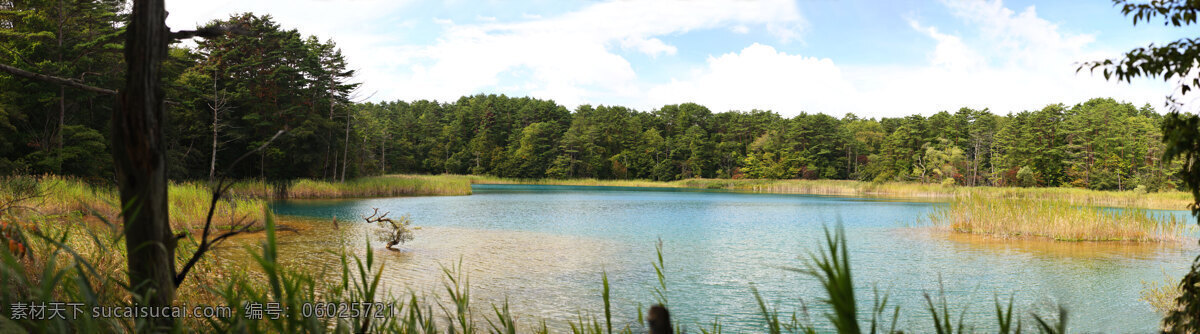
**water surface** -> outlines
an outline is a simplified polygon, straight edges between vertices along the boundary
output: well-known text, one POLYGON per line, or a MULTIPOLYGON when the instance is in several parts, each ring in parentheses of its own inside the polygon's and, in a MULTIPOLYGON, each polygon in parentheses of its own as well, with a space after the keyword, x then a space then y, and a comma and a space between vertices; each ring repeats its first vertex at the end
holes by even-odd
POLYGON ((287 201, 272 205, 277 214, 321 219, 304 223, 299 234, 281 234, 281 252, 292 264, 315 268, 333 263, 319 250, 338 246, 341 237, 361 241, 370 230, 358 217, 378 208, 395 216, 407 213, 421 229, 403 251, 376 253, 387 262, 383 278, 392 291, 440 291, 441 266, 460 263, 469 277, 475 305, 508 301, 521 321, 546 318, 552 326, 561 326, 581 311, 602 315, 600 274, 606 271, 612 284, 614 312, 619 325, 636 319, 636 306, 653 304, 655 241, 662 239, 672 317, 692 330, 718 317, 731 332, 760 332, 762 323, 749 287, 754 286, 782 311, 800 310, 804 304, 819 327, 828 329, 822 315, 828 309, 817 301, 824 296, 814 279, 787 269, 803 267, 806 256, 823 242, 823 228, 842 222, 847 232, 855 284, 864 315, 870 304, 872 286, 890 294, 889 302, 902 308, 899 328, 922 331, 931 329, 923 295, 944 291, 957 313, 965 308, 967 321, 987 330, 994 324, 993 297, 1016 296, 1019 310, 1053 314, 1056 302, 1068 306, 1073 330, 1115 332, 1154 331, 1159 318, 1147 304, 1137 299, 1144 280, 1162 280, 1164 272, 1183 273, 1198 250, 1191 247, 1112 243, 1072 243, 1003 239, 960 235, 911 226, 942 204, 824 196, 756 194, 680 189, 522 185, 475 185, 471 196, 389 198, 330 201, 287 201), (333 233, 328 218, 338 217, 342 228, 333 233))

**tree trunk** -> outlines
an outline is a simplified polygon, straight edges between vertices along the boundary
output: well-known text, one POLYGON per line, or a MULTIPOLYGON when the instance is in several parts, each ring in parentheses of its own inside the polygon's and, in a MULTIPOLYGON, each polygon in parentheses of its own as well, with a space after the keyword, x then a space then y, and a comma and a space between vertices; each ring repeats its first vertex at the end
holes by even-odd
MULTIPOLYGON (((127 27, 124 54, 127 67, 125 89, 118 94, 118 104, 112 115, 112 151, 122 208, 130 284, 135 303, 153 307, 171 306, 175 295, 175 239, 168 221, 165 147, 162 136, 163 120, 163 93, 160 87, 160 66, 167 53, 169 31, 165 25, 166 14, 163 0, 136 0, 133 4, 130 22, 127 27)), ((161 331, 175 321, 171 318, 151 318, 149 323, 157 327, 150 331, 161 331)))
POLYGON ((344 142, 343 163, 341 174, 340 182, 344 182, 345 178, 346 170, 348 166, 348 152, 349 142, 348 144, 350 129, 351 116, 348 110, 346 117, 347 118, 346 123, 345 138, 344 142))
MULTIPOLYGON (((55 164, 57 173, 63 174, 62 167, 62 153, 64 141, 63 135, 65 122, 65 87, 59 86, 59 114, 56 135, 56 160, 55 164)), ((56 37, 57 37, 57 64, 62 67, 63 59, 63 29, 66 21, 64 3, 60 0, 58 11, 59 18, 56 37)))
POLYGON ((972 179, 971 186, 976 186, 978 183, 978 178, 979 156, 979 142, 975 141, 972 161, 973 165, 972 179))
POLYGON ((213 105, 211 106, 213 118, 212 125, 212 144, 209 179, 212 183, 215 179, 215 171, 218 148, 219 126, 219 113, 224 106, 224 102, 218 94, 217 87, 216 74, 214 71, 213 84, 213 105))
POLYGON ((386 148, 388 140, 388 133, 386 127, 383 130, 384 134, 381 138, 381 160, 380 158, 381 164, 381 175, 387 175, 386 162, 386 148))

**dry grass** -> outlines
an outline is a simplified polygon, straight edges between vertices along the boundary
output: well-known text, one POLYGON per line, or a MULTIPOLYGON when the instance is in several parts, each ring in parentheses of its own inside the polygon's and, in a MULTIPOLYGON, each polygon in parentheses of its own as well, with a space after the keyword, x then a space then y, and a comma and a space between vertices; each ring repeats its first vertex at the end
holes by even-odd
MULTIPOLYGON (((44 274, 44 270, 73 271, 78 263, 87 263, 87 274, 74 277, 87 282, 90 292, 77 290, 77 282, 67 280, 30 292, 27 286, 23 291, 58 300, 83 301, 87 295, 93 296, 100 305, 124 305, 132 303, 123 285, 128 284, 126 255, 115 190, 100 186, 93 186, 72 177, 48 176, 36 177, 14 176, 0 178, 0 205, 0 224, 18 226, 24 236, 18 241, 28 248, 28 255, 17 262, 27 272, 44 274), (63 252, 64 247, 72 252, 63 252)), ((172 229, 182 232, 195 232, 206 217, 211 195, 206 189, 192 185, 171 184, 169 206, 172 229)), ((191 305, 218 305, 222 300, 208 288, 219 286, 239 269, 220 266, 211 256, 200 261, 179 292, 178 302, 191 305)), ((219 225, 223 219, 261 219, 263 207, 261 200, 221 201, 214 217, 219 225)), ((176 251, 178 267, 196 251, 197 240, 187 236, 179 241, 176 251)), ((47 275, 31 276, 34 284, 46 279, 47 275)), ((203 324, 197 319, 195 325, 203 324)))
POLYGON ((1175 210, 1185 210, 1192 201, 1190 194, 1179 191, 1144 193, 1133 191, 1102 191, 1073 188, 964 187, 935 184, 890 182, 877 183, 847 180, 781 180, 759 179, 690 179, 668 182, 641 180, 554 179, 516 179, 485 176, 453 176, 443 175, 432 178, 469 178, 472 184, 520 184, 596 186, 700 188, 769 193, 847 196, 866 196, 899 197, 936 200, 970 196, 1000 199, 1036 199, 1057 200, 1076 205, 1101 206, 1175 210))
POLYGON ((385 176, 360 178, 341 182, 337 182, 303 179, 293 181, 288 184, 285 197, 277 194, 273 185, 261 180, 242 181, 235 184, 230 191, 232 197, 262 198, 323 199, 405 196, 455 195, 469 195, 471 182, 468 178, 459 176, 389 175, 385 176))
MULTIPOLYGON (((616 180, 582 179, 527 179, 501 178, 489 176, 480 176, 473 175, 469 176, 461 176, 469 179, 472 184, 517 184, 550 185, 587 186, 639 187, 668 188, 673 188, 684 187, 674 182, 666 182, 643 180, 616 180)), ((461 177, 459 176, 440 176, 443 177, 461 177)))
POLYGON ((1004 198, 1000 199, 974 195, 968 195, 952 200, 949 206, 937 209, 930 217, 932 224, 959 232, 1020 237, 1040 237, 1066 241, 1125 241, 1148 242, 1171 242, 1183 240, 1190 227, 1189 222, 1171 215, 1156 215, 1141 209, 1123 209, 1119 210, 1077 205, 1068 201, 1052 199, 1040 200, 1004 198))
MULTIPOLYGON (((59 216, 81 218, 92 216, 111 222, 118 222, 119 212, 117 192, 111 187, 90 185, 76 178, 48 175, 39 177, 17 176, 0 179, 7 185, 31 183, 34 196, 22 202, 18 210, 45 216, 59 216)), ((193 230, 201 228, 206 219, 211 201, 211 193, 207 187, 196 183, 170 183, 168 191, 169 217, 173 228, 177 230, 193 230)), ((214 224, 220 226, 243 220, 253 220, 259 218, 264 201, 254 199, 226 199, 219 202, 214 213, 214 224)), ((13 187, 0 187, 0 203, 22 195, 17 193, 13 187)))

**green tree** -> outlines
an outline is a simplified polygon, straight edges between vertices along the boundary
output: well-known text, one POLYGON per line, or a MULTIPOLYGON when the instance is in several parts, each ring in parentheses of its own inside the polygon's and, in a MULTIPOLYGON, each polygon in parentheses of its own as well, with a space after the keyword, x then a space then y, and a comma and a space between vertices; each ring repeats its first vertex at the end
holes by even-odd
MULTIPOLYGON (((1179 90, 1182 96, 1200 85, 1200 75, 1194 69, 1200 65, 1200 38, 1185 38, 1166 44, 1135 48, 1119 58, 1086 63, 1078 68, 1094 71, 1099 67, 1106 79, 1112 77, 1129 82, 1134 78, 1141 76, 1179 79, 1179 90)), ((1200 152, 1200 116, 1178 112, 1183 105, 1168 96, 1170 111, 1162 126, 1166 148, 1164 154, 1165 159, 1182 158, 1184 164, 1182 169, 1183 181, 1192 193, 1195 203, 1191 206, 1193 214, 1200 219, 1200 163, 1195 163, 1200 152)), ((1194 25, 1200 12, 1200 2, 1193 0, 1168 0, 1145 3, 1131 3, 1126 0, 1114 0, 1124 15, 1132 17, 1135 26, 1138 22, 1161 18, 1164 24, 1179 27, 1194 25)), ((1168 332, 1200 332, 1200 259, 1199 255, 1194 261, 1190 271, 1180 282, 1181 295, 1177 300, 1178 307, 1164 318, 1163 325, 1168 332)))

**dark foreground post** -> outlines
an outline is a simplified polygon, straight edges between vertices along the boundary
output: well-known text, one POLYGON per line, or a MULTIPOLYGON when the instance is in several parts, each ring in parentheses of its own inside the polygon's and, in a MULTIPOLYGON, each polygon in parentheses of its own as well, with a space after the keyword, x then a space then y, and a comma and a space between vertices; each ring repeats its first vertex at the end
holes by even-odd
POLYGON ((649 308, 646 320, 647 320, 650 334, 674 334, 668 310, 660 304, 655 304, 649 308))
MULTIPOLYGON (((151 307, 171 306, 175 295, 174 274, 175 240, 168 222, 165 150, 162 140, 163 106, 163 93, 160 87, 160 65, 166 54, 170 34, 165 24, 166 13, 163 0, 134 0, 124 50, 127 67, 125 88, 119 92, 117 105, 112 114, 112 151, 122 208, 122 216, 127 249, 128 271, 132 292, 151 307)), ((158 332, 175 321, 169 318, 150 319, 151 331, 158 332)))

